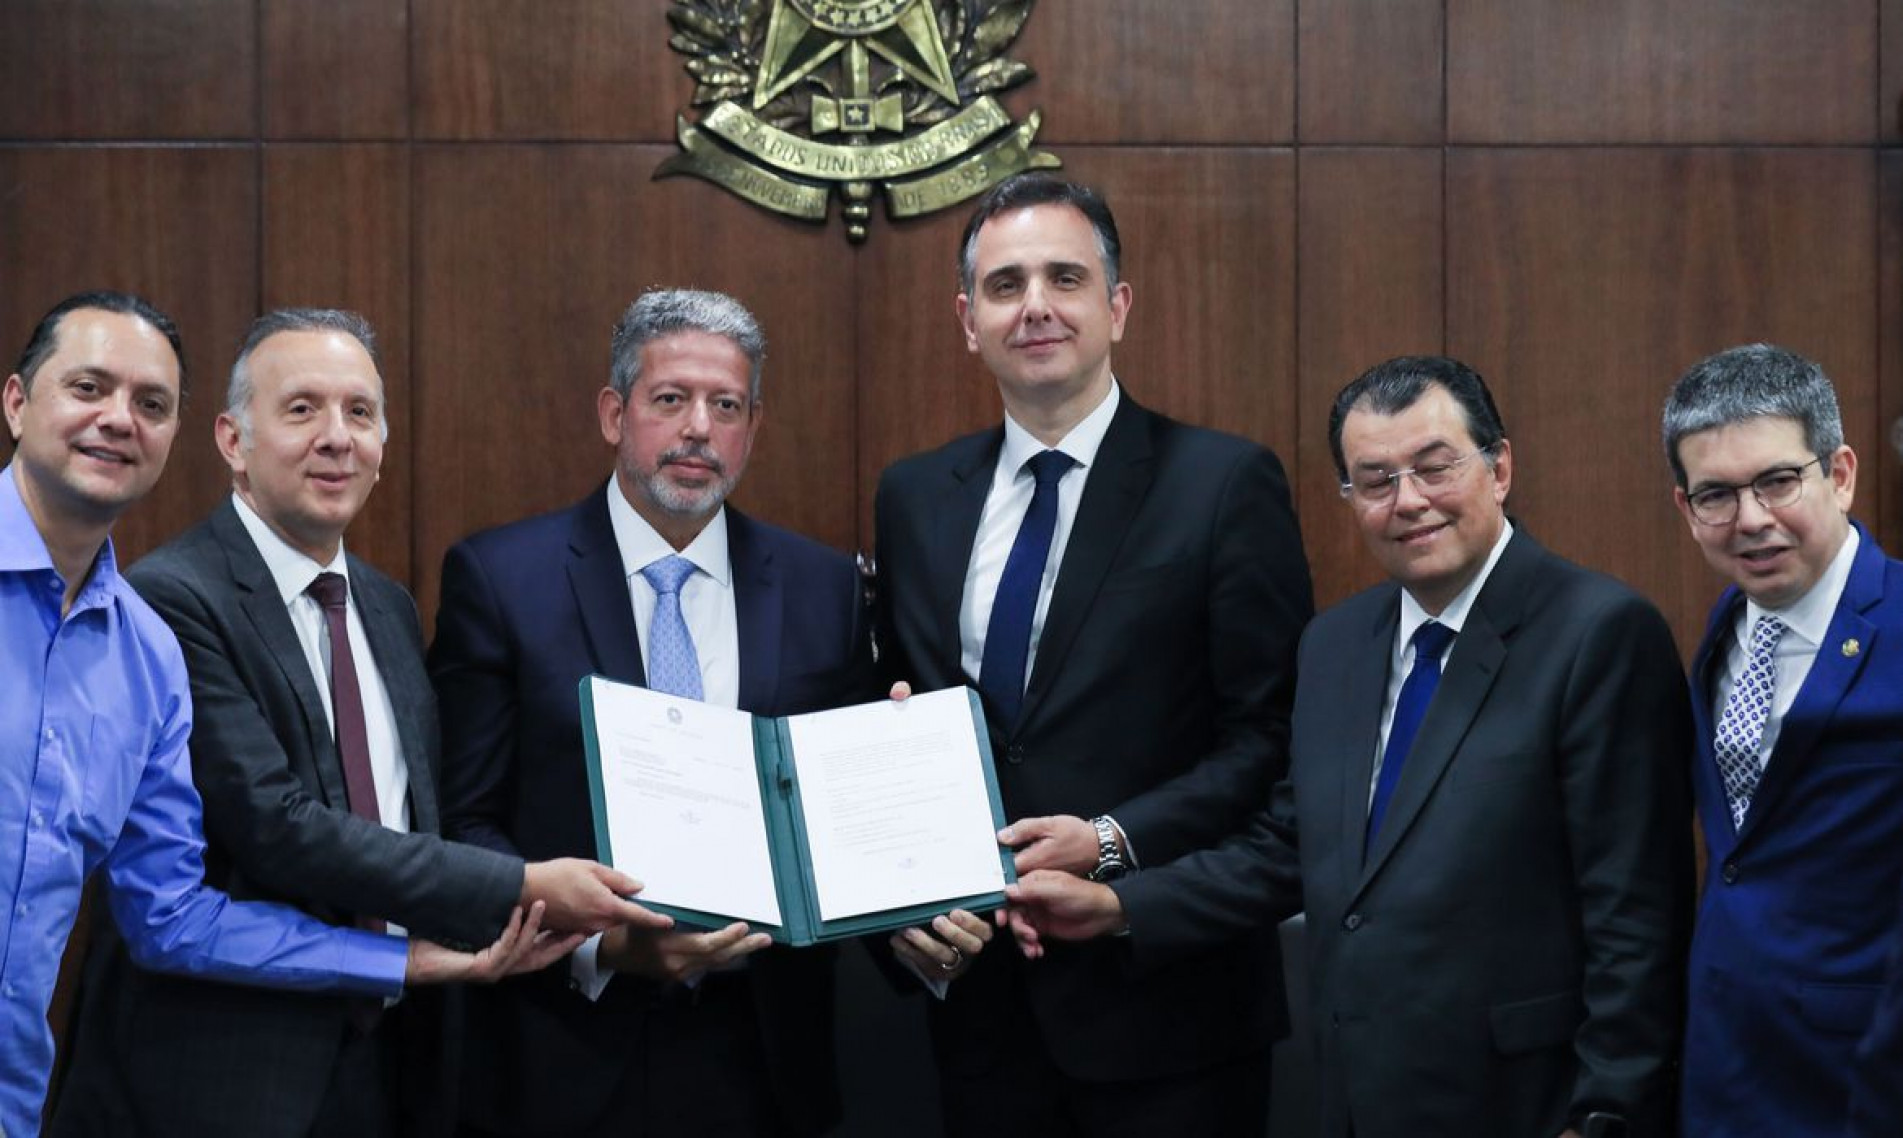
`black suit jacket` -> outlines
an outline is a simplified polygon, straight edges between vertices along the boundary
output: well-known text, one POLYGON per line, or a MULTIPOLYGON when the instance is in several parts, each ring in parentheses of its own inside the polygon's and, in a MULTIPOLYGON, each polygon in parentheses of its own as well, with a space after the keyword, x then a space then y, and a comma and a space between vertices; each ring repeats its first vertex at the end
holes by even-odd
MULTIPOLYGON (((126 577, 180 638, 190 677, 195 714, 191 750, 195 783, 204 800, 207 881, 235 897, 285 902, 336 925, 369 915, 395 921, 420 936, 485 944, 499 933, 521 890, 522 864, 518 858, 441 840, 436 796, 437 720, 414 604, 405 589, 355 557, 349 558, 350 589, 394 710, 409 786, 411 833, 400 833, 350 814, 341 766, 318 686, 274 580, 233 506, 226 501, 206 521, 136 564, 126 577)), ((304 1135, 320 1103, 350 1028, 353 1001, 345 997, 277 992, 148 972, 133 965, 109 921, 93 946, 56 1134, 304 1135)), ((445 1112, 450 1076, 441 1037, 448 1001, 441 992, 411 991, 378 1025, 405 1054, 405 1132, 428 1133, 445 1112)))
MULTIPOLYGON (((577 686, 589 674, 644 684, 642 657, 625 575, 606 504, 611 483, 574 507, 478 534, 449 550, 443 573, 443 601, 430 660, 444 713, 446 830, 454 836, 533 859, 596 855, 577 686)), ((468 995, 470 1030, 463 1110, 490 1133, 569 1133, 601 1125, 617 1086, 642 1053, 641 1023, 658 986, 635 976, 617 976, 596 1003, 570 989, 566 964, 468 995)), ((770 716, 804 713, 873 698, 870 646, 856 568, 843 554, 727 509, 739 639, 741 709, 770 716)), ((832 954, 828 949, 773 950, 752 956, 748 969, 783 1121, 793 1134, 816 1134, 839 1115, 832 1047, 832 954)))
POLYGON ((1670 631, 1654 607, 1618 583, 1561 559, 1517 532, 1481 590, 1451 651, 1374 845, 1363 853, 1371 778, 1399 610, 1399 588, 1389 583, 1355 596, 1318 617, 1303 638, 1289 780, 1247 838, 1119 886, 1139 950, 1167 961, 1222 931, 1284 916, 1297 900, 1296 841, 1310 955, 1311 1010, 1320 1062, 1323 1135, 1383 1138, 1429 1134, 1553 1136, 1592 1109, 1626 1115, 1636 1135, 1670 1134, 1690 913, 1689 709, 1670 631))
MULTIPOLYGON (((1175 422, 1139 407, 1125 390, 1088 477, 1057 578, 1017 726, 991 738, 1007 817, 1113 814, 1143 865, 1160 865, 1219 840, 1243 823, 1283 773, 1295 643, 1312 607, 1309 578, 1282 468, 1271 452, 1245 440, 1175 422)), ((1054 1063, 1081 1079, 1132 1079, 1197 1070, 1265 1047, 1287 1029, 1275 935, 1271 928, 1251 943, 1221 945, 1175 967, 1135 977, 1123 943, 1058 945, 1033 968, 1006 945, 994 945, 933 1009, 932 1024, 939 1060, 953 1069, 982 1070, 1010 1055, 997 1008, 1023 984, 1054 1063)), ((971 549, 1003 439, 1001 425, 895 464, 882 477, 876 505, 881 641, 891 673, 925 691, 976 682, 962 671, 958 618, 971 549)))

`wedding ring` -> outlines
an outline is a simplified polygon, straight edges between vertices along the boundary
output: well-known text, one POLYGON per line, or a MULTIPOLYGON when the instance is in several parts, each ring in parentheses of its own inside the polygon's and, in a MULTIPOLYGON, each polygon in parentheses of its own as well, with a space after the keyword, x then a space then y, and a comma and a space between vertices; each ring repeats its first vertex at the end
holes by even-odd
POLYGON ((953 960, 948 963, 941 962, 939 966, 942 971, 949 973, 957 970, 965 960, 964 955, 960 949, 955 946, 947 945, 953 953, 953 960))

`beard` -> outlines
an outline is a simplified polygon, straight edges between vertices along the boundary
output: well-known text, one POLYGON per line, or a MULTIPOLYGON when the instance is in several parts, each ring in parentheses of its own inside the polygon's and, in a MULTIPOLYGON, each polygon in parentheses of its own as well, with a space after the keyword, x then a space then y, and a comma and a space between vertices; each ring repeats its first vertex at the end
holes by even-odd
POLYGON ((738 475, 729 474, 726 464, 709 448, 701 444, 664 451, 658 458, 654 469, 640 473, 636 479, 656 505, 669 514, 683 518, 704 518, 715 512, 737 484, 738 475), (666 467, 685 458, 707 465, 713 477, 706 485, 698 488, 684 487, 673 482, 666 476, 666 467))

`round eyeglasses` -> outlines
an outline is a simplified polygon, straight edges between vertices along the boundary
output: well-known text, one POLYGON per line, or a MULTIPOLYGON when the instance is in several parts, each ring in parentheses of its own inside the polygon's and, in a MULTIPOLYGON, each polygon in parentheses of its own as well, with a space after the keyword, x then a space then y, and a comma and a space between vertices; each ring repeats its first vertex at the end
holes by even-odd
POLYGON ((1798 503, 1804 492, 1807 468, 1815 464, 1824 472, 1826 459, 1820 456, 1798 465, 1774 467, 1759 474, 1747 483, 1733 484, 1707 484, 1686 494, 1687 504, 1694 520, 1708 526, 1730 525, 1738 515, 1741 491, 1748 488, 1759 505, 1767 509, 1785 508, 1798 503))

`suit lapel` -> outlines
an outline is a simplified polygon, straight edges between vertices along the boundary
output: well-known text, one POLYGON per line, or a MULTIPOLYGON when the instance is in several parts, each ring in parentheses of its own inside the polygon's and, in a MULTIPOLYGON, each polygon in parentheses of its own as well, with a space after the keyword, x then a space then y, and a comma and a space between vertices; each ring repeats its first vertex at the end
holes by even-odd
POLYGON ((1042 630, 1019 721, 1019 731, 1034 718, 1059 671, 1154 476, 1155 465, 1150 435, 1151 416, 1125 394, 1101 442, 1072 526, 1042 630))
POLYGON ((1695 738, 1693 781, 1699 789, 1696 800, 1707 843, 1716 856, 1729 850, 1737 839, 1723 778, 1716 767, 1713 708, 1724 659, 1739 611, 1746 599, 1734 586, 1726 590, 1716 604, 1691 669, 1689 680, 1695 738))
POLYGON ((1391 654, 1399 616, 1399 588, 1392 588, 1385 602, 1378 606, 1363 638, 1357 640, 1347 668, 1339 706, 1350 713, 1335 717, 1343 732, 1340 752, 1345 760, 1334 764, 1341 775, 1340 797, 1343 882, 1343 895, 1352 895, 1362 874, 1363 859, 1360 855, 1367 823, 1375 754, 1380 738, 1380 709, 1384 706, 1391 654))
POLYGON ((416 649, 405 632, 411 621, 409 598, 377 577, 358 558, 350 557, 351 595, 358 606, 370 650, 393 712, 401 754, 408 776, 411 830, 434 833, 441 829, 428 748, 430 733, 424 718, 433 712, 433 704, 426 689, 427 680, 416 649))
POLYGON ((939 505, 926 561, 932 584, 933 612, 938 628, 932 643, 944 646, 949 656, 942 663, 948 676, 962 674, 962 638, 959 623, 966 577, 977 532, 1002 445, 1003 426, 975 437, 970 450, 954 459, 944 497, 939 505))
POLYGON ((1860 542, 1842 596, 1808 674, 1786 716, 1751 803, 1740 838, 1741 842, 1756 830, 1800 772, 1871 654, 1879 629, 1864 614, 1882 601, 1883 554, 1867 533, 1860 533, 1860 542), (1847 654, 1844 647, 1854 639, 1859 646, 1854 654, 1847 654))
POLYGON ((318 684, 276 583, 250 535, 227 498, 211 517, 212 530, 225 554, 232 581, 243 595, 240 604, 257 638, 296 697, 303 714, 309 752, 317 759, 312 764, 328 806, 348 810, 346 789, 333 734, 318 684))
POLYGON ((1407 756, 1380 832, 1369 851, 1361 882, 1364 888, 1392 853, 1436 789, 1493 686, 1507 653, 1507 638, 1519 622, 1524 600, 1537 575, 1536 565, 1543 552, 1529 537, 1516 532, 1476 599, 1443 664, 1441 680, 1407 756))
POLYGON ((613 533, 605 494, 614 492, 612 480, 579 507, 572 529, 565 568, 577 605, 577 621, 589 646, 592 665, 598 673, 614 680, 646 686, 646 679, 625 571, 613 533))
POLYGON ((729 552, 735 601, 738 639, 739 708, 759 714, 770 714, 775 704, 784 598, 771 550, 760 539, 760 531, 752 521, 729 507, 727 514, 729 552))

